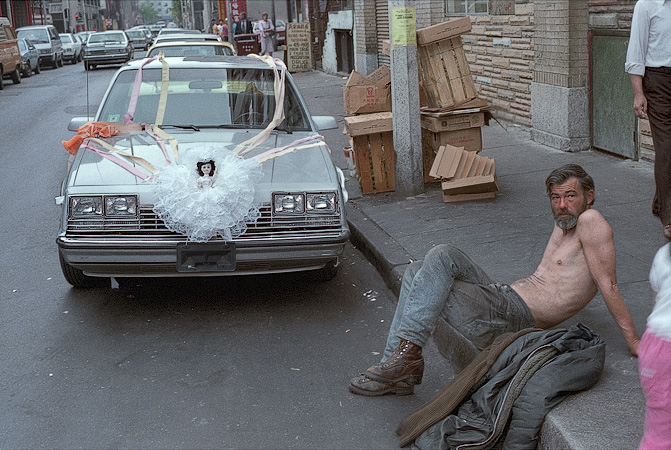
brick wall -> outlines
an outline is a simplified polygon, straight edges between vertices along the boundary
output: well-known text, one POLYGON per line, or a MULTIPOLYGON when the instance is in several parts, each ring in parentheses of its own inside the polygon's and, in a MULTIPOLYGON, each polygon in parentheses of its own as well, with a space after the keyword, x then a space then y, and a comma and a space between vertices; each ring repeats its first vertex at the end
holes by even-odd
POLYGON ((498 118, 527 126, 531 125, 530 111, 531 107, 531 87, 534 52, 534 11, 533 4, 524 0, 516 0, 513 14, 506 14, 482 16, 471 16, 472 32, 462 36, 464 48, 479 96, 488 100, 496 110, 498 118))
POLYGON ((362 54, 367 53, 375 53, 377 48, 376 24, 375 21, 375 2, 364 0, 354 0, 354 25, 357 31, 357 39, 355 43, 355 51, 362 54))

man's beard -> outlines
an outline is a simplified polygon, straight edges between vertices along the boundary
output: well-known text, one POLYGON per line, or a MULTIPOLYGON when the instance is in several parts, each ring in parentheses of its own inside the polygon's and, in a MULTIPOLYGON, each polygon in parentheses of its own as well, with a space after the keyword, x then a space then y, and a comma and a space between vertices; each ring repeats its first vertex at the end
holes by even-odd
POLYGON ((560 209, 555 215, 555 222, 560 229, 565 230, 571 230, 577 226, 578 218, 579 215, 567 210, 561 211, 560 209), (568 217, 560 217, 559 214, 568 214, 568 217))
POLYGON ((554 213, 555 222, 560 229, 565 230, 570 230, 576 227, 577 225, 579 215, 587 209, 587 203, 585 200, 580 210, 576 213, 571 211, 567 209, 561 209, 554 213), (560 215, 564 215, 568 215, 568 217, 560 217, 560 215))

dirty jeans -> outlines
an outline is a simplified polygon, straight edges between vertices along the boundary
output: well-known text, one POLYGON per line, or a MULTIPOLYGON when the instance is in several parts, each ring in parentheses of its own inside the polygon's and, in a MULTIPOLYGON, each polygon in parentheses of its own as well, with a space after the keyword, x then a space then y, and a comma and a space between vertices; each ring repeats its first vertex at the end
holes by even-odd
POLYGON ((461 250, 449 245, 440 245, 430 249, 423 262, 415 262, 409 265, 404 274, 395 315, 390 328, 382 361, 389 357, 403 338, 421 347, 425 346, 434 329, 437 318, 443 318, 461 337, 479 350, 485 349, 496 337, 506 332, 513 332, 534 326, 534 320, 526 304, 513 289, 506 285, 498 284, 493 280, 461 250))

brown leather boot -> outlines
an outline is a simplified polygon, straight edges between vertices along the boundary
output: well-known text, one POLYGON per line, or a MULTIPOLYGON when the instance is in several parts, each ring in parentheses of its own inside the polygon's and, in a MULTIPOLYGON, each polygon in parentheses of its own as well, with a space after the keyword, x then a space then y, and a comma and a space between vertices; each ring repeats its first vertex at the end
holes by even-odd
POLYGON ((384 383, 397 383, 403 381, 413 385, 421 384, 424 366, 424 361, 421 354, 422 348, 408 340, 402 339, 399 345, 388 359, 371 367, 366 371, 365 375, 373 380, 384 383))
POLYGON ((352 379, 349 388, 351 392, 359 395, 370 396, 380 396, 389 394, 398 395, 407 395, 412 394, 414 390, 414 386, 406 381, 402 381, 395 383, 383 383, 371 379, 364 374, 362 374, 352 379))

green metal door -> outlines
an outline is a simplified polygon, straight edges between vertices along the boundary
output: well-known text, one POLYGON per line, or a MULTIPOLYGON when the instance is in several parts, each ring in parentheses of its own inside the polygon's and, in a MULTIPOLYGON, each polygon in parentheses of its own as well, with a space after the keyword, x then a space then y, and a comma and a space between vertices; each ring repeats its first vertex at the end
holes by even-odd
POLYGON ((591 42, 591 58, 592 68, 591 75, 592 107, 591 116, 593 147, 633 159, 639 159, 635 140, 636 120, 632 110, 633 100, 633 93, 628 74, 624 72, 624 67, 629 37, 629 31, 593 32, 591 42))

